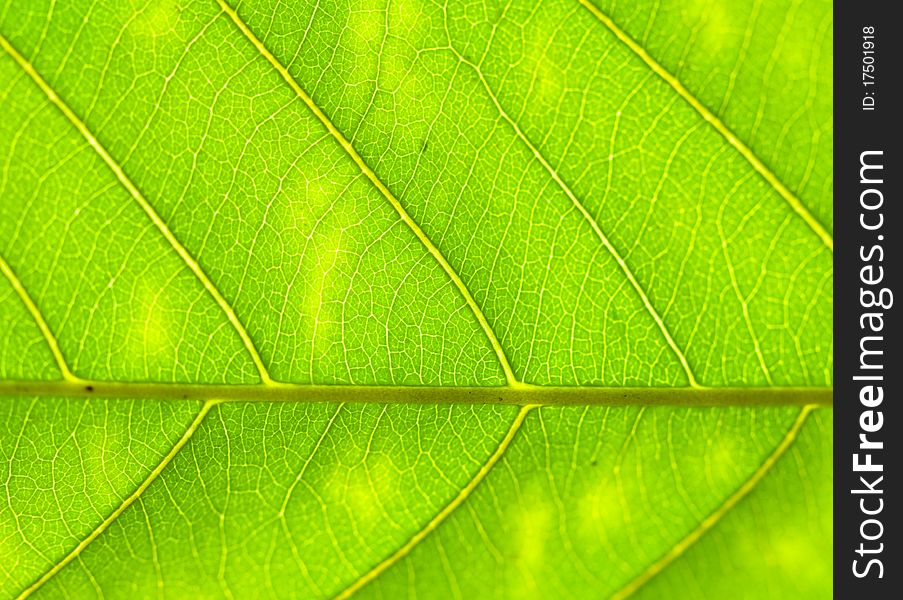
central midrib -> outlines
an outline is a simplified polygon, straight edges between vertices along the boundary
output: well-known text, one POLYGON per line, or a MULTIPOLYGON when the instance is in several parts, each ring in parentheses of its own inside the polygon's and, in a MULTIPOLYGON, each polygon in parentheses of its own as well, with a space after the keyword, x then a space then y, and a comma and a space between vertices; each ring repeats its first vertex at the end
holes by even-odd
POLYGON ((833 389, 828 387, 727 387, 550 386, 526 384, 495 386, 334 385, 283 383, 251 384, 219 384, 52 380, 48 381, 0 381, 0 396, 28 396, 215 401, 230 402, 290 402, 454 404, 491 404, 561 406, 645 406, 724 407, 832 405, 833 389))

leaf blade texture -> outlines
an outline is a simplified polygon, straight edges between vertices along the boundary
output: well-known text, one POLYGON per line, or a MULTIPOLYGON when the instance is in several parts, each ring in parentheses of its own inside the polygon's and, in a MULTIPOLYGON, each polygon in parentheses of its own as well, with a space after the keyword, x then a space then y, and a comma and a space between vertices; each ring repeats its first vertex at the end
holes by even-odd
POLYGON ((830 588, 830 459, 830 408, 738 405, 736 389, 804 389, 817 404, 831 385, 831 6, 793 3, 661 3, 519 2, 488 4, 227 2, 9 3, 1 13, 0 244, 4 276, 0 281, 0 378, 52 389, 53 381, 169 384, 174 397, 107 399, 29 389, 2 398, 5 505, 0 505, 0 593, 6 595, 179 596, 710 597, 743 580, 746 597, 825 597, 830 588), (535 388, 724 390, 720 407, 533 405, 535 388), (520 405, 428 402, 430 388, 512 387, 520 405), (238 384, 261 386, 260 401, 176 400, 179 390, 238 384), (311 385, 340 385, 358 391, 348 403, 303 401, 311 385), (379 404, 373 385, 420 390, 424 402, 379 404), (265 390, 281 387, 299 401, 272 401, 265 390))

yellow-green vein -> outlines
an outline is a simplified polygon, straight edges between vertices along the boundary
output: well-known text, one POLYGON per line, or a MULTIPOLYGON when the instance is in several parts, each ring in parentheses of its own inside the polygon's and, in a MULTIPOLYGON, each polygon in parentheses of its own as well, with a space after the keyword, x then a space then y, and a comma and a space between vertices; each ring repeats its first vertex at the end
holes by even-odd
POLYGON ((183 447, 187 444, 211 409, 219 403, 215 400, 209 400, 202 405, 201 409, 181 437, 132 494, 127 497, 117 508, 71 551, 19 595, 17 600, 23 600, 36 591, 49 580, 80 555, 83 550, 97 538, 126 510, 137 500, 170 463, 183 447))
POLYGON ((614 259, 629 282, 665 339, 668 345, 681 364, 691 387, 700 387, 684 353, 675 341, 661 316, 655 308, 646 292, 637 280, 626 261, 612 244, 595 219, 534 144, 523 132, 515 120, 507 113, 483 75, 479 67, 452 49, 461 61, 474 69, 491 100, 501 116, 513 129, 518 137, 527 147, 577 209, 606 249, 614 259))
POLYGON ((269 384, 273 382, 249 334, 229 303, 220 292, 187 249, 182 245, 156 211, 115 160, 79 117, 51 87, 36 70, 31 63, 16 50, 4 36, 0 33, 0 45, 28 75, 39 88, 45 93, 49 100, 79 132, 113 173, 117 179, 139 205, 148 217, 183 261, 202 284, 224 313, 240 337, 258 370, 262 383, 269 384))
POLYGON ((832 387, 616 387, 594 386, 540 386, 522 383, 516 386, 450 386, 334 385, 279 383, 268 386, 257 384, 226 384, 123 382, 82 379, 78 381, 28 381, 0 380, 0 396, 32 396, 80 398, 111 398, 206 401, 213 399, 223 402, 279 402, 409 404, 475 404, 569 406, 675 406, 693 407, 714 406, 801 406, 813 404, 830 406, 832 402, 832 387))
POLYGON ((2 256, 0 256, 0 269, 15 291, 32 317, 49 347, 64 380, 77 384, 81 384, 82 380, 72 373, 59 347, 58 341, 38 308, 10 266, 2 256))
POLYGON ((686 552, 693 545, 714 527, 730 511, 752 491, 756 486, 770 471, 796 440, 809 415, 815 407, 810 405, 803 407, 795 421, 774 450, 742 485, 734 492, 713 512, 688 534, 678 542, 667 552, 636 577, 611 596, 610 600, 623 600, 633 594, 686 552))
POLYGON ((515 376, 509 361, 496 334, 465 284, 438 248, 408 213, 404 207, 364 160, 350 142, 313 100, 301 87, 287 69, 264 45, 232 7, 223 0, 216 0, 221 8, 243 34, 273 67, 283 79, 336 140, 369 180, 388 201, 406 224, 442 268, 455 285, 473 313, 488 339, 503 369, 507 383, 511 386, 516 387, 522 384, 515 376))
POLYGON ((607 15, 589 0, 577 0, 594 16, 620 41, 642 60, 647 66, 667 83, 715 129, 733 147, 739 152, 760 175, 769 183, 788 204, 794 212, 798 214, 829 250, 833 253, 833 237, 795 194, 788 189, 777 177, 756 155, 749 146, 744 143, 710 110, 701 102, 673 75, 660 64, 640 45, 625 32, 607 15))
POLYGON ((521 427, 526 417, 536 405, 528 405, 521 408, 498 447, 472 478, 447 505, 442 508, 427 524, 407 540, 399 549, 361 576, 337 595, 334 600, 345 600, 378 577, 406 556, 464 502, 485 478, 510 446, 515 436, 521 427))

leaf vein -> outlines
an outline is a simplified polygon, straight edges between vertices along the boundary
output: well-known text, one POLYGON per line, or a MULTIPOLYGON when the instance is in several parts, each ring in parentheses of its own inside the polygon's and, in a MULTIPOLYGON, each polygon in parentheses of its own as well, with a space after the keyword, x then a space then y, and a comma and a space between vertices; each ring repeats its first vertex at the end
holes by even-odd
POLYGON ((721 521, 723 517, 741 502, 771 470, 796 440, 809 415, 816 407, 811 404, 803 407, 793 424, 772 452, 744 483, 736 490, 713 512, 694 529, 645 570, 612 595, 609 600, 624 600, 632 595, 681 556, 721 521))
POLYGON ((64 380, 77 383, 82 380, 74 375, 68 365, 59 347, 58 341, 40 310, 3 256, 0 256, 0 269, 15 291, 32 317, 49 347, 64 380))
POLYGON ((455 285, 474 314, 490 343, 504 372, 508 385, 516 387, 522 384, 516 377, 499 339, 483 312, 464 282, 438 248, 415 221, 400 202, 364 160, 351 143, 300 85, 281 62, 269 51, 238 14, 225 0, 216 0, 222 10, 247 39, 270 64, 329 132, 377 189, 390 203, 401 219, 421 242, 442 268, 455 285))
POLYGON ((626 46, 654 72, 667 83, 692 107, 733 147, 737 150, 786 202, 795 213, 800 216, 819 239, 833 254, 833 237, 803 203, 758 157, 749 146, 742 141, 708 108, 687 89, 680 80, 669 72, 590 0, 576 0, 582 5, 620 41, 626 46))
POLYGON ((654 321, 667 343, 678 359, 692 387, 700 387, 684 353, 672 336, 667 326, 653 305, 648 295, 636 278, 629 266, 601 228, 596 220, 539 150, 521 129, 517 123, 507 112, 501 104, 497 96, 483 75, 480 67, 469 60, 452 47, 452 52, 464 63, 473 68, 500 115, 513 129, 518 138, 523 142, 573 204, 614 259, 654 321))
POLYGON ((70 563, 81 555, 83 550, 108 529, 111 524, 126 510, 135 503, 189 441, 198 429, 204 419, 213 407, 221 402, 214 400, 209 400, 202 405, 200 410, 181 437, 133 493, 129 496, 104 520, 68 554, 48 570, 18 596, 18 600, 23 600, 35 592, 70 563))
POLYGON ((139 205, 148 217, 222 310, 238 334, 258 370, 262 383, 269 384, 273 382, 249 334, 229 303, 203 270, 197 261, 175 236, 147 199, 135 185, 117 162, 77 115, 43 78, 29 61, 17 51, 4 36, 0 33, 0 45, 29 76, 38 87, 45 93, 49 100, 79 132, 113 173, 117 179, 139 205))
POLYGON ((526 405, 521 408, 505 435, 494 452, 480 468, 471 480, 459 491, 457 495, 434 516, 426 525, 409 538, 410 539, 391 555, 356 580, 337 595, 334 600, 346 600, 405 557, 431 533, 439 527, 442 522, 464 503, 474 490, 482 482, 508 449, 527 416, 538 405, 526 405))

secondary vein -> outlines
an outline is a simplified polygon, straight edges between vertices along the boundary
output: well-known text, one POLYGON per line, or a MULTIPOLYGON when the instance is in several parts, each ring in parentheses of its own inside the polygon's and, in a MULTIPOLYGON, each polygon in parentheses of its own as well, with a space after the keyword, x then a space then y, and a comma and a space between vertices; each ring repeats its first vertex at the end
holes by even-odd
POLYGON ((273 382, 249 334, 229 303, 210 279, 196 260, 175 236, 153 207, 127 175, 122 168, 84 123, 34 68, 32 64, 19 53, 4 36, 0 33, 0 45, 15 61, 46 95, 51 102, 79 132, 113 173, 117 179, 133 198, 222 310, 239 336, 257 368, 262 382, 266 384, 273 382))
POLYGON ((18 600, 23 600, 32 594, 63 569, 67 565, 77 558, 86 547, 107 530, 109 526, 139 498, 188 442, 197 430, 206 416, 214 406, 219 403, 215 400, 209 400, 203 404, 197 415, 180 438, 132 494, 123 500, 121 504, 70 552, 48 570, 18 596, 18 600))
POLYGON ((425 525, 412 536, 396 551, 357 579, 335 597, 335 600, 346 600, 362 588, 374 580, 406 556, 428 536, 471 495, 502 457, 510 446, 526 417, 536 405, 526 405, 521 408, 505 435, 494 452, 480 468, 470 481, 466 484, 450 502, 446 505, 425 525))
POLYGON ((282 78, 336 140, 374 186, 388 201, 400 217, 433 257, 456 286, 474 315, 489 341, 503 370, 506 380, 510 386, 518 387, 520 383, 515 375, 498 337, 471 293, 463 281, 438 248, 409 214, 401 203, 363 159, 350 142, 306 92, 282 64, 264 45, 232 7, 223 0, 217 0, 218 4, 239 30, 274 68, 282 78))
POLYGON ((507 113, 478 66, 452 48, 452 52, 458 57, 460 61, 474 69, 487 93, 500 115, 512 128, 517 136, 521 140, 569 199, 591 228, 602 244, 614 259, 638 296, 660 331, 669 347, 678 359, 692 387, 700 387, 684 353, 675 341, 663 319, 654 306, 645 290, 639 283, 626 261, 611 242, 596 220, 539 150, 521 129, 515 120, 507 113))
POLYGON ((576 0, 582 5, 620 41, 626 46, 654 72, 666 82, 718 132, 722 135, 777 192, 787 203, 795 213, 799 215, 826 247, 833 253, 833 237, 795 194, 786 187, 778 178, 758 157, 749 146, 743 142, 710 110, 689 91, 680 80, 668 71, 659 63, 639 44, 625 32, 607 15, 589 0, 576 0))
POLYGON ((797 439, 799 433, 815 406, 804 406, 788 431, 772 452, 744 483, 734 492, 713 512, 688 534, 678 542, 667 552, 636 577, 611 596, 610 600, 624 600, 632 595, 682 555, 720 522, 722 518, 750 493, 771 470, 797 439))
POLYGON ((82 380, 73 374, 66 361, 59 347, 58 341, 43 316, 40 310, 3 256, 0 256, 0 269, 15 291, 32 317, 49 347, 64 380, 81 385, 82 380))

